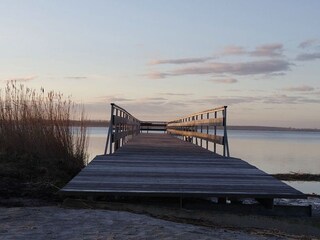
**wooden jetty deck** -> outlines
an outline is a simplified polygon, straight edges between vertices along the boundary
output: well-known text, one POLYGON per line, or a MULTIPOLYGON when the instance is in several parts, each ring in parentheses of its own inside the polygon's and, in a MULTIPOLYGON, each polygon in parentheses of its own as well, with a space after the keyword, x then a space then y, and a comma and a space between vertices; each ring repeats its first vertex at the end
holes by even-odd
POLYGON ((167 134, 147 133, 149 134, 140 134, 127 144, 122 147, 112 155, 104 155, 98 156, 69 183, 62 190, 62 192, 71 194, 78 193, 114 194, 127 195, 133 194, 138 195, 200 197, 233 197, 268 198, 297 198, 302 197, 301 193, 244 161, 240 159, 220 156, 200 147, 188 142, 183 141, 167 134))
MULTIPOLYGON (((111 154, 98 155, 73 179, 59 192, 65 195, 81 195, 90 196, 94 195, 137 196, 148 196, 195 197, 204 198, 211 197, 216 197, 221 200, 240 198, 254 198, 265 204, 272 205, 274 198, 305 198, 305 195, 246 162, 240 159, 228 156, 228 150, 223 150, 225 157, 207 149, 209 140, 216 139, 216 142, 226 143, 225 139, 207 136, 199 141, 197 145, 192 143, 195 139, 190 140, 191 132, 185 135, 185 141, 166 133, 137 133, 133 126, 130 131, 137 134, 130 140, 116 143, 124 134, 120 132, 130 132, 125 128, 121 131, 115 131, 109 136, 107 145, 112 148, 111 154)), ((200 138, 202 133, 197 131, 195 135, 200 138)), ((202 128, 204 120, 200 119, 201 124, 202 128)), ((218 119, 210 122, 220 122, 218 119)))

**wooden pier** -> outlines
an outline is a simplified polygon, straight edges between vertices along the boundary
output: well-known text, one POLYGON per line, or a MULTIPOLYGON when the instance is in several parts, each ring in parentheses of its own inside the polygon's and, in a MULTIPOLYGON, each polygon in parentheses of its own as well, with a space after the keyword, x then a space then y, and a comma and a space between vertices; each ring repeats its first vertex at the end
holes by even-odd
POLYGON ((227 138, 226 121, 226 107, 206 111, 191 115, 187 117, 166 123, 160 122, 142 122, 136 119, 126 111, 116 105, 112 105, 111 120, 105 154, 97 156, 73 179, 59 192, 65 195, 103 196, 143 196, 193 198, 202 198, 217 197, 221 203, 228 199, 253 198, 267 206, 273 206, 273 198, 305 198, 305 195, 284 183, 276 179, 241 159, 230 157, 227 138), (217 154, 217 144, 222 145, 222 155, 217 154), (223 135, 221 136, 216 135, 218 126, 223 135), (208 150, 210 142, 213 144, 213 151, 208 150), (163 133, 152 133, 148 131, 163 131, 163 133), (221 112, 222 117, 218 117, 217 112, 221 112), (149 133, 141 133, 142 128, 149 133))

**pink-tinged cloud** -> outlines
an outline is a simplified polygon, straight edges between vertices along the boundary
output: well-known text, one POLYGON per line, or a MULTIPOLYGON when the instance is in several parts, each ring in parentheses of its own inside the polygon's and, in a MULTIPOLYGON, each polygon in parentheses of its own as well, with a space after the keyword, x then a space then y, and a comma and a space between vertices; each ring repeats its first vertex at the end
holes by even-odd
POLYGON ((296 60, 303 61, 310 61, 320 59, 320 52, 316 52, 314 53, 307 53, 299 54, 296 58, 296 60))
POLYGON ((302 49, 307 48, 317 45, 320 41, 319 40, 319 39, 308 39, 302 42, 297 46, 300 48, 304 48, 302 49))
POLYGON ((208 80, 215 83, 230 84, 237 83, 238 81, 237 79, 231 78, 227 78, 223 79, 216 79, 208 80))
POLYGON ((158 60, 154 60, 149 62, 149 65, 153 65, 168 64, 181 64, 198 63, 202 63, 207 61, 213 58, 211 57, 204 57, 200 58, 188 58, 172 59, 158 60))
POLYGON ((156 71, 151 71, 153 72, 149 72, 146 76, 147 78, 152 79, 163 79, 167 77, 168 75, 168 74, 156 71))
POLYGON ((313 91, 314 89, 315 88, 310 86, 304 85, 301 86, 293 87, 282 88, 282 90, 296 92, 304 92, 313 91))
POLYGON ((279 43, 274 43, 270 44, 266 44, 258 46, 252 51, 248 51, 243 48, 244 47, 231 45, 232 46, 226 46, 223 50, 220 55, 224 56, 227 55, 247 55, 255 57, 281 57, 283 53, 283 44, 279 43))
POLYGON ((27 82, 35 79, 38 77, 35 75, 30 75, 32 76, 17 77, 13 77, 2 80, 4 81, 8 81, 23 82, 27 82))
POLYGON ((265 74, 277 72, 281 72, 290 70, 290 62, 283 60, 266 60, 262 61, 243 62, 237 63, 211 63, 204 66, 198 66, 182 68, 174 70, 161 76, 170 76, 168 75, 174 76, 191 75, 214 74, 225 74, 242 75, 246 75, 265 74))
POLYGON ((278 57, 282 56, 283 50, 283 44, 277 43, 273 43, 275 44, 267 44, 256 47, 254 51, 252 51, 249 53, 251 56, 260 57, 278 57))
POLYGON ((233 46, 233 45, 231 46, 227 46, 223 49, 222 54, 223 55, 237 55, 246 54, 246 52, 243 47, 237 46, 233 46))

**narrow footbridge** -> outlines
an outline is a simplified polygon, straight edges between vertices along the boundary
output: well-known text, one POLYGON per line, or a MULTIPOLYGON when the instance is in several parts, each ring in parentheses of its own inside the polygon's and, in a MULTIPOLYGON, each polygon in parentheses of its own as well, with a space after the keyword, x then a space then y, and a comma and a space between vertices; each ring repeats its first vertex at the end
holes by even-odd
POLYGON ((253 198, 265 205, 272 206, 274 198, 307 198, 302 193, 244 161, 238 158, 230 157, 228 142, 226 118, 227 114, 227 107, 225 106, 197 113, 169 122, 145 122, 137 119, 124 109, 111 103, 111 119, 106 143, 105 154, 97 156, 75 177, 59 192, 65 195, 101 196, 152 196, 156 197, 205 198, 216 197, 220 202, 224 202, 228 199, 253 198))

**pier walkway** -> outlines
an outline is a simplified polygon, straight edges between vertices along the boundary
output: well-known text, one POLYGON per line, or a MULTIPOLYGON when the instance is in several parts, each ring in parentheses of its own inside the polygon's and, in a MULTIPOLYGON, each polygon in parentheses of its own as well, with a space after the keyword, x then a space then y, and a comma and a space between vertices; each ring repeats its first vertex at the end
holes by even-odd
MULTIPOLYGON (((104 196, 124 196, 191 197, 201 198, 216 197, 222 202, 228 199, 253 198, 267 206, 273 206, 273 198, 305 198, 305 195, 246 162, 238 158, 229 157, 226 129, 226 112, 222 112, 223 116, 219 119, 214 109, 212 119, 207 111, 199 113, 193 117, 173 121, 165 124, 160 122, 138 122, 130 115, 117 113, 116 109, 127 112, 114 104, 105 155, 98 155, 73 179, 59 192, 65 195, 104 196), (222 155, 217 154, 217 143, 223 146, 222 155), (213 143, 213 151, 209 151, 209 143, 213 143), (152 133, 148 131, 167 131, 163 133, 152 133), (223 137, 216 134, 218 130, 223 133, 223 137), (149 133, 140 133, 142 128, 149 133), (220 130, 215 128, 220 125, 220 130), (209 124, 213 129, 209 129, 209 124)), ((225 106, 221 111, 226 111, 225 106)))

